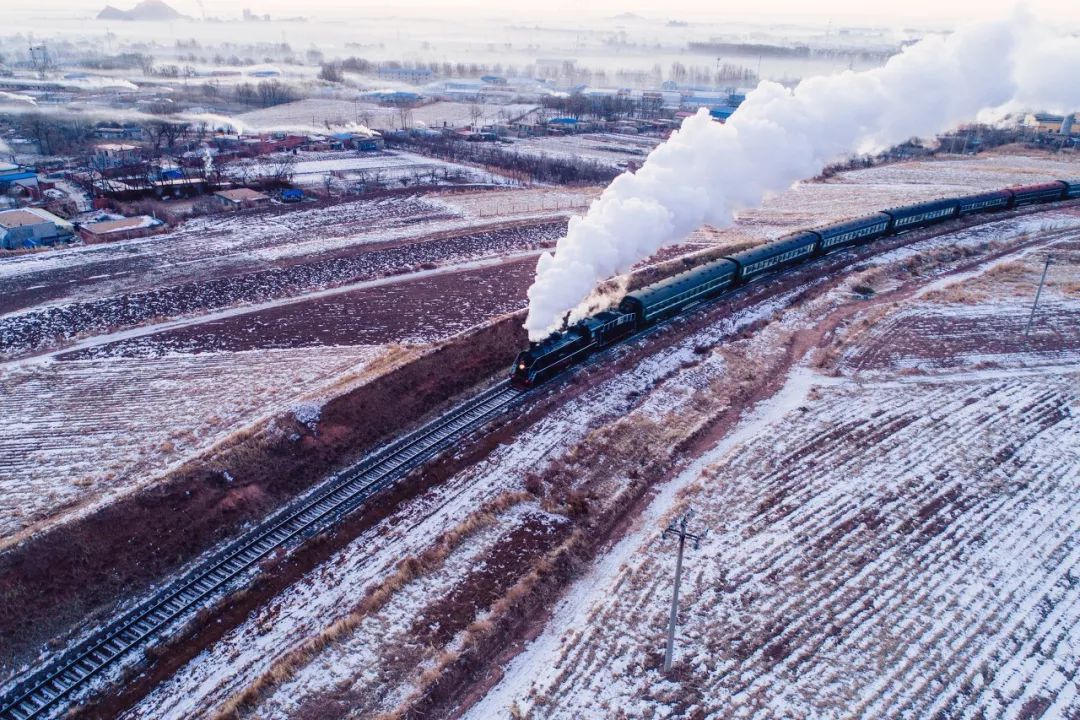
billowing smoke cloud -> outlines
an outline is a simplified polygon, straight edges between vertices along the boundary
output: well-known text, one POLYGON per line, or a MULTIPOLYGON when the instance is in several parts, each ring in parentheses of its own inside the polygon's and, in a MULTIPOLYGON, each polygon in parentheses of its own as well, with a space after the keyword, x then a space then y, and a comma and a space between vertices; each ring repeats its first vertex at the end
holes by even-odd
POLYGON ((32 97, 28 95, 3 91, 0 91, 0 103, 10 102, 21 103, 32 105, 36 105, 36 100, 32 97))
POLYGON ((100 76, 90 76, 68 79, 55 83, 58 85, 86 90, 95 89, 108 90, 113 89, 138 90, 138 86, 134 83, 125 79, 100 76))
POLYGON ((575 217, 554 251, 539 258, 526 324, 531 339, 538 340, 559 327, 566 314, 577 309, 601 281, 654 254, 661 246, 680 240, 702 224, 729 226, 738 210, 758 206, 767 195, 783 191, 797 181, 817 175, 828 163, 852 154, 882 149, 916 136, 931 136, 983 114, 1024 107, 1063 112, 1080 110, 1080 38, 1054 37, 1023 13, 1005 20, 969 26, 947 37, 931 37, 909 47, 879 69, 806 79, 792 91, 772 82, 762 82, 724 125, 712 121, 705 109, 685 120, 680 130, 651 153, 639 171, 618 176, 582 217, 575 217))
POLYGON ((198 113, 182 112, 174 115, 158 116, 151 119, 162 120, 173 120, 191 123, 195 125, 204 124, 212 130, 219 130, 230 133, 242 133, 249 132, 250 128, 245 123, 234 117, 210 113, 198 113))
MULTIPOLYGON (((64 88, 82 90, 137 90, 139 86, 126 79, 102 76, 81 76, 59 79, 33 79, 33 85, 40 87, 47 87, 60 89, 64 88)), ((24 85, 23 81, 5 79, 1 84, 7 87, 18 88, 24 85)))
POLYGON ((363 124, 352 122, 347 122, 343 127, 344 131, 350 132, 371 137, 375 137, 380 134, 363 124))

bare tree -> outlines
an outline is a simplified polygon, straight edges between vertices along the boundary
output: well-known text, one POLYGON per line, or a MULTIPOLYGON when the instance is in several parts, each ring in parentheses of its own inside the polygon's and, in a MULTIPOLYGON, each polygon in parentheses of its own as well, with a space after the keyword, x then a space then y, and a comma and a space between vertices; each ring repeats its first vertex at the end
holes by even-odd
POLYGON ((287 103, 295 99, 295 94, 290 87, 277 80, 269 80, 260 82, 256 87, 256 91, 260 102, 264 107, 287 103))
POLYGON ((247 185, 251 183, 253 172, 253 168, 251 164, 247 162, 238 162, 230 165, 227 171, 220 174, 226 174, 234 179, 241 185, 247 185))
POLYGON ((234 94, 237 101, 244 104, 255 104, 257 94, 254 86, 250 83, 238 83, 234 89, 234 94))
POLYGON ((469 105, 468 110, 471 121, 471 126, 473 130, 475 130, 478 122, 484 115, 483 107, 479 104, 474 102, 469 105))
POLYGON ((67 119, 35 112, 20 116, 14 123, 20 132, 34 140, 42 154, 52 154, 82 150, 90 140, 92 128, 83 120, 79 118, 67 119))
POLYGON ((144 130, 151 139, 155 151, 160 151, 162 147, 173 149, 178 141, 187 135, 192 125, 188 122, 183 122, 164 120, 155 120, 145 124, 144 130))
POLYGON ((343 82, 344 78, 342 67, 340 63, 331 62, 322 64, 318 78, 328 82, 339 83, 343 82))
POLYGON ((412 108, 403 105, 398 108, 397 115, 402 130, 407 130, 412 119, 412 108))
POLYGON ((295 174, 296 158, 288 154, 280 154, 264 159, 262 165, 263 169, 262 176, 265 181, 275 185, 283 185, 289 183, 295 174))

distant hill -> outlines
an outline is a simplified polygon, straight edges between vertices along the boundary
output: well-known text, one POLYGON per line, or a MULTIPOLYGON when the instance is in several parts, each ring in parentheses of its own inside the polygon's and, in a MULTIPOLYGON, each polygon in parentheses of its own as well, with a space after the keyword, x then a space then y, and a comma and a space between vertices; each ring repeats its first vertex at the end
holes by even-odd
POLYGON ((143 0, 130 10, 121 10, 108 4, 96 17, 101 20, 150 21, 166 21, 180 19, 186 17, 161 0, 143 0))

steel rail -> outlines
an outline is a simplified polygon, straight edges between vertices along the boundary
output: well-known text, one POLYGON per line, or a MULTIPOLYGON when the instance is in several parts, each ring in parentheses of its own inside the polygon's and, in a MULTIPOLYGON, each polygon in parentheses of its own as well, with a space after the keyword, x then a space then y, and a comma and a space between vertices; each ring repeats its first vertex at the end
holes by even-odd
MULTIPOLYGON (((368 455, 346 474, 330 479, 274 515, 138 607, 65 652, 0 696, 0 720, 31 720, 40 718, 94 677, 165 628, 208 604, 208 599, 222 591, 270 553, 303 537, 308 537, 331 526, 375 494, 514 403, 524 392, 503 381, 480 393, 435 420, 368 455)), ((734 297, 760 281, 774 281, 799 269, 798 265, 776 274, 766 275, 681 308, 676 314, 618 340, 578 365, 587 368, 607 355, 608 351, 627 342, 648 337, 692 309, 711 306, 734 297)), ((837 255, 865 248, 870 244, 857 244, 834 251, 837 255)), ((906 230, 871 242, 906 234, 906 230)), ((815 264, 826 256, 812 259, 815 264)))
POLYGON ((213 598, 232 585, 269 554, 333 526, 375 494, 395 484, 409 472, 515 403, 523 393, 503 381, 480 393, 422 427, 369 454, 351 470, 328 481, 275 514, 117 620, 83 640, 18 683, 0 698, 0 720, 29 720, 46 717, 67 699, 140 646, 148 646, 162 631, 208 606, 213 598))

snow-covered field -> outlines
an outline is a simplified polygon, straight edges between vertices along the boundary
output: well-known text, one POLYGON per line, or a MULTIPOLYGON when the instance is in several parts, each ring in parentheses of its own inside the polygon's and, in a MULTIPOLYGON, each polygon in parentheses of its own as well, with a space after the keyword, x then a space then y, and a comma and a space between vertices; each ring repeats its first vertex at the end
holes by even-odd
MULTIPOLYGON (((484 184, 497 186, 514 184, 511 180, 484 170, 401 151, 384 151, 364 154, 336 153, 331 158, 319 157, 308 159, 307 155, 321 156, 326 153, 306 153, 281 157, 298 158, 292 168, 293 181, 296 185, 313 188, 324 187, 328 181, 334 186, 375 183, 380 186, 397 185, 484 184)), ((248 177, 273 175, 273 162, 280 162, 282 158, 276 155, 266 155, 257 160, 236 162, 228 166, 228 172, 238 180, 248 177)))
POLYGON ((241 214, 227 213, 193 219, 162 235, 90 246, 77 246, 50 252, 0 258, 0 282, 13 292, 1 298, 6 313, 17 307, 40 303, 42 297, 80 298, 110 295, 118 289, 110 284, 115 282, 127 292, 140 288, 156 288, 195 276, 204 278, 224 271, 255 270, 259 261, 286 261, 355 246, 407 242, 435 234, 467 231, 481 221, 557 218, 580 211, 597 191, 591 188, 573 189, 534 188, 501 191, 441 193, 351 201, 327 207, 304 206, 241 214))
MULTIPOLYGON (((32 303, 0 317, 4 323, 32 312, 68 309, 75 299, 109 302, 128 290, 170 291, 192 277, 238 288, 257 272, 292 273, 325 267, 343 275, 307 277, 296 290, 191 309, 165 304, 140 327, 104 326, 65 341, 65 348, 0 366, 0 409, 15 429, 0 440, 1 541, 7 544, 141 487, 269 414, 318 399, 347 375, 381 364, 397 327, 422 344, 439 338, 383 311, 357 315, 354 297, 400 311, 405 281, 424 281, 423 324, 437 319, 439 284, 463 277, 500 303, 472 302, 454 330, 522 304, 528 272, 509 285, 487 273, 520 266, 551 233, 532 231, 586 204, 597 190, 543 190, 457 193, 207 218, 158 237, 0 261, 0 280, 32 303), (418 251, 398 258, 410 271, 349 285, 357 258, 395 257, 408 246, 418 251), (391 334, 372 340, 355 326, 367 322, 391 334), (174 343, 153 336, 167 328, 174 343)), ((575 467, 595 501, 618 502, 646 462, 656 462, 744 399, 737 394, 783 363, 784 345, 834 308, 861 301, 848 284, 830 292, 823 308, 795 301, 808 286, 726 318, 648 356, 633 369, 602 381, 415 502, 409 502, 197 657, 131 712, 133 717, 205 715, 270 672, 278 678, 246 711, 252 716, 296 717, 318 708, 357 708, 360 715, 390 710, 424 688, 425 675, 484 628, 486 610, 531 561, 564 542, 576 486, 535 491, 535 475, 575 467), (404 557, 423 557, 441 532, 464 538, 376 607, 362 606, 404 557), (333 643, 280 671, 284 655, 335 628, 333 643), (574 453, 601 443, 615 448, 605 462, 587 468, 574 453), (496 500, 507 502, 463 532, 463 516, 496 500), (394 637, 394 653, 371 643, 371 632, 394 637), (756 323, 766 329, 741 338, 741 329, 756 323)), ((881 294, 914 282, 926 288, 917 303, 879 310, 869 328, 830 353, 821 369, 799 375, 800 392, 834 399, 838 407, 808 403, 796 393, 784 407, 828 424, 852 403, 852 419, 872 414, 879 387, 882 406, 902 415, 908 382, 930 402, 973 404, 960 370, 977 368, 985 381, 1006 383, 980 406, 986 411, 1032 392, 1028 382, 1067 388, 1054 372, 1076 362, 1075 251, 1065 236, 1079 223, 1075 211, 1053 211, 984 225, 867 260, 859 272, 881 294), (1001 243, 1031 243, 1052 236, 1061 255, 1028 349, 999 341, 1014 331, 1041 267, 1038 246, 963 274, 963 298, 938 272, 1001 243), (943 349, 920 341, 928 331, 953 338, 943 349), (962 255, 927 264, 948 248, 960 248, 962 255)), ((568 596, 575 613, 608 612, 607 602, 640 605, 637 623, 605 646, 562 610, 535 647, 536 662, 567 668, 559 638, 585 636, 592 653, 627 671, 603 686, 635 698, 683 693, 681 687, 657 676, 654 663, 635 672, 619 658, 636 656, 663 611, 662 591, 626 599, 634 584, 617 585, 620 564, 645 562, 642 548, 674 501, 674 491, 645 516, 650 524, 599 561, 587 585, 568 596)), ((784 225, 853 214, 938 191, 900 179, 863 186, 838 182, 803 186, 728 231, 702 230, 687 248, 772 236, 784 225)), ((516 666, 483 707, 499 717, 511 701, 528 708, 543 697, 568 696, 565 716, 602 715, 608 696, 578 675, 521 675, 516 666)), ((727 680, 708 674, 694 680, 718 689, 700 701, 724 709, 738 693, 727 680)), ((809 495, 837 481, 823 464, 809 495)), ((719 455, 710 455, 683 484, 692 485, 719 455)), ((839 648, 822 663, 848 662, 839 648)), ((1003 158, 1000 163, 1029 166, 1033 159, 1003 158)), ((865 433, 879 432, 877 417, 867 418, 865 433)), ((1019 431, 989 424, 981 434, 1019 431)), ((747 429, 737 442, 763 442, 747 429)), ((779 708, 780 701, 763 694, 764 707, 779 708)), ((873 470, 892 486, 907 482, 873 470)), ((899 518, 919 511, 900 503, 899 518)), ((767 667, 749 664, 748 679, 767 667)))
POLYGON ((149 483, 162 471, 184 461, 259 419, 319 396, 319 391, 344 373, 358 373, 386 353, 385 348, 350 346, 171 356, 156 358, 112 358, 68 361, 0 368, 0 414, 19 429, 0 438, 0 544, 6 545, 39 522, 81 512, 149 483))
POLYGON ((1019 717, 1036 706, 1059 718, 1080 710, 1074 674, 1080 647, 1073 631, 1080 618, 1080 502, 1080 429, 1073 414, 1079 400, 1076 371, 1057 368, 1024 374, 959 375, 905 382, 840 382, 804 378, 798 404, 739 443, 677 481, 687 488, 681 504, 697 511, 691 528, 711 531, 701 549, 687 550, 675 671, 669 679, 658 669, 671 590, 673 545, 656 541, 660 521, 645 527, 616 562, 603 561, 582 591, 564 601, 543 635, 509 666, 507 678, 469 717, 503 717, 513 703, 537 717, 647 716, 660 717, 931 717, 948 707, 952 717, 1019 717))
MULTIPOLYGON (((839 360, 794 368, 783 391, 756 407, 736 430, 663 486, 634 531, 601 557, 560 602, 542 634, 505 668, 503 680, 465 717, 582 717, 836 718, 845 717, 1074 717, 1080 710, 1075 674, 1080 647, 1074 628, 1080 620, 1080 426, 1076 421, 1080 400, 1080 291, 1066 280, 1049 284, 1036 332, 1026 341, 1022 333, 1041 267, 1042 252, 1013 254, 902 300, 867 329, 857 313, 839 334, 839 360), (693 507, 692 531, 710 531, 700 548, 688 548, 684 568, 676 658, 671 676, 660 670, 672 582, 674 545, 658 538, 668 521, 693 507), (871 350, 887 359, 871 367, 854 362, 871 350), (908 328, 912 318, 935 318, 934 328, 908 328), (956 302, 955 288, 990 299, 956 302), (983 327, 977 353, 971 328, 983 327)), ((1074 235, 1051 246, 1064 278, 1074 277, 1080 262, 1074 235)))
MULTIPOLYGON (((507 226, 468 232, 466 222, 439 222, 365 234, 354 229, 340 240, 344 247, 334 251, 333 227, 290 244, 240 248, 187 261, 177 258, 176 245, 131 246, 129 260, 122 251, 76 257, 92 262, 82 267, 30 269, 11 280, 12 288, 24 290, 0 300, 14 311, 0 317, 1 355, 14 356, 61 346, 89 334, 102 334, 179 317, 188 318, 239 306, 282 302, 334 288, 453 266, 461 266, 487 258, 508 257, 554 243, 564 227, 557 211, 550 211, 551 222, 522 220, 507 226), (309 245, 310 257, 297 257, 298 245, 309 245), (172 256, 169 264, 150 266, 161 255, 172 256), (130 277, 134 270, 144 270, 134 282, 130 277)), ((250 225, 268 227, 262 242, 288 231, 286 224, 259 217, 250 225)), ((433 216, 452 216, 452 211, 444 207, 433 216)))
POLYGON ((981 189, 996 189, 1003 186, 1042 182, 1049 178, 1071 178, 1077 174, 1077 163, 1064 156, 1058 158, 1017 154, 990 153, 971 157, 950 157, 899 163, 843 173, 836 180, 849 184, 928 184, 981 189))
POLYGON ((824 224, 914 202, 957 196, 977 191, 1072 177, 1080 173, 1078 162, 1047 157, 1005 154, 1001 155, 988 154, 979 156, 898 163, 842 173, 823 183, 803 183, 766 201, 761 208, 739 212, 739 221, 733 230, 750 238, 775 237, 804 227, 824 224))
POLYGON ((21 429, 0 439, 0 490, 4 498, 0 536, 9 543, 52 520, 63 520, 144 485, 234 433, 354 371, 385 350, 370 344, 429 343, 521 306, 528 261, 541 245, 555 241, 564 216, 586 202, 587 192, 540 190, 454 193, 349 202, 336 205, 204 217, 156 237, 0 260, 4 310, 0 323, 3 354, 48 353, 0 365, 0 411, 21 429), (440 311, 439 293, 461 296, 449 314, 440 311), (456 277, 468 280, 459 287, 447 287, 456 277))
POLYGON ((508 151, 535 156, 543 156, 568 159, 582 159, 622 169, 629 163, 642 163, 646 157, 661 141, 660 137, 653 135, 642 135, 603 133, 592 133, 576 135, 527 138, 515 141, 508 151))
MULTIPOLYGON (((908 365, 853 371, 845 354, 806 354, 784 387, 702 454, 680 459, 685 467, 665 484, 625 538, 602 553, 559 603, 541 635, 505 668, 505 677, 467 716, 471 718, 534 717, 818 717, 930 715, 946 703, 952 712, 1012 718, 1024 707, 1077 710, 1071 675, 1079 649, 1069 630, 1080 618, 1080 504, 1075 415, 1080 339, 1066 333, 1056 346, 1009 354, 998 365, 966 355, 964 332, 943 333, 935 348, 956 348, 954 365, 920 371, 908 365), (699 512, 694 526, 713 528, 702 549, 687 551, 676 674, 665 679, 658 667, 670 587, 672 548, 657 541, 658 530, 687 501, 699 512)), ((837 337, 843 349, 874 345, 860 312, 901 316, 909 307, 940 305, 954 279, 1020 308, 1041 255, 1021 250, 950 278, 962 256, 915 268, 911 263, 957 245, 974 253, 1031 241, 1045 231, 1063 253, 1074 230, 1039 230, 1080 224, 1070 212, 1020 218, 891 251, 809 302, 796 301, 813 283, 714 321, 646 357, 626 372, 588 382, 582 391, 498 446, 490 455, 398 509, 188 663, 127 714, 129 718, 211 716, 247 687, 261 688, 241 708, 242 717, 375 716, 422 692, 429 671, 483 628, 493 598, 520 570, 523 532, 535 539, 534 558, 559 537, 568 511, 531 483, 561 469, 584 484, 600 506, 618 501, 636 471, 727 411, 740 389, 784 362, 785 344, 838 312, 837 337), (386 592, 387 578, 400 577, 401 559, 423 558, 437 539, 501 497, 507 504, 386 592), (883 298, 864 301, 851 288, 871 281, 883 298), (1026 266, 1007 275, 994 270, 1004 262, 1026 266), (765 322, 764 330, 741 337, 747 327, 765 322), (589 455, 603 447, 626 454, 589 455)), ((1077 326, 1080 306, 1065 269, 1046 297, 1064 316, 1058 328, 1077 326)), ((949 301, 942 312, 959 319, 979 308, 949 301)), ((1011 329, 1018 316, 1006 312, 1000 321, 1011 329)))
MULTIPOLYGON (((401 112, 397 108, 380 106, 370 102, 312 98, 240 114, 236 118, 247 126, 256 130, 286 129, 307 132, 326 132, 328 127, 344 127, 354 123, 361 123, 373 128, 393 129, 401 127, 401 112)), ((409 110, 408 127, 440 128, 445 127, 463 127, 472 123, 473 104, 439 101, 409 110)), ((513 121, 535 109, 537 105, 480 103, 478 125, 488 124, 498 121, 513 121)))

